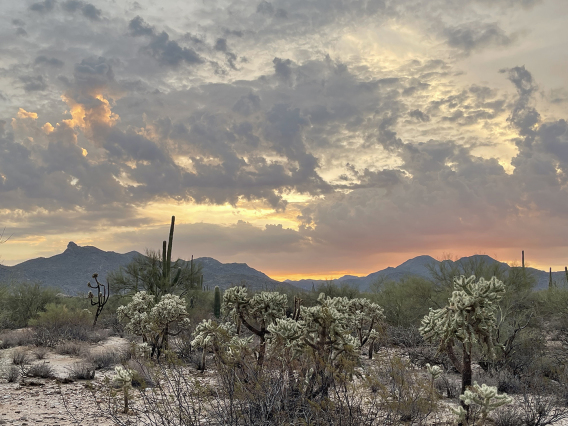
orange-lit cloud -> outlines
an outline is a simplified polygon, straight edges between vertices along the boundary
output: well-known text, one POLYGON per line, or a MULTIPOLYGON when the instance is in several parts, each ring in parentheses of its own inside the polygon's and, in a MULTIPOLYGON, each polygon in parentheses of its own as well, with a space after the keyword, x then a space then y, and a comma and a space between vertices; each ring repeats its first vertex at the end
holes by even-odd
POLYGON ((47 134, 50 134, 55 130, 53 126, 48 122, 43 125, 45 126, 42 126, 42 130, 47 134))
POLYGON ((18 118, 30 118, 34 120, 35 120, 38 118, 38 114, 33 112, 29 112, 23 109, 24 108, 19 108, 19 110, 17 114, 18 118))
POLYGON ((104 98, 102 94, 96 94, 88 102, 82 103, 78 102, 70 96, 65 94, 61 97, 68 105, 70 109, 71 119, 61 120, 69 127, 82 130, 89 139, 96 139, 95 130, 96 127, 109 128, 114 126, 120 119, 119 115, 112 112, 110 102, 104 98))

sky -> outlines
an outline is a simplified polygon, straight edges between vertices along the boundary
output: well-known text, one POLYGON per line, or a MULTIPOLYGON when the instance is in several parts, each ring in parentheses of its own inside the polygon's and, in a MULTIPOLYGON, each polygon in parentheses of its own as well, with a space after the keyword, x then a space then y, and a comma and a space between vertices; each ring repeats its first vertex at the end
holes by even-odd
POLYGON ((3 0, 0 6, 0 227, 10 239, 0 246, 0 262, 9 266, 31 258, 62 253, 69 241, 123 253, 132 250, 159 249, 167 236, 171 215, 176 215, 173 257, 210 256, 224 262, 244 262, 276 279, 335 278, 345 274, 364 275, 424 254, 439 258, 486 254, 506 262, 519 262, 522 249, 529 265, 558 271, 568 264, 568 4, 563 0, 258 0, 159 1, 3 0))

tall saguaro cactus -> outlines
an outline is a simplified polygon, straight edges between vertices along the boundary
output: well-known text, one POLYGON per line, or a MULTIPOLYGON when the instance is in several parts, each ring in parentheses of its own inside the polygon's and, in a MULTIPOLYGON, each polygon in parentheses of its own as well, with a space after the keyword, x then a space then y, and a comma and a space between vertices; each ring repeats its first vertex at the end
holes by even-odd
POLYGON ((219 286, 215 286, 214 295, 214 300, 213 309, 214 315, 216 318, 220 318, 221 314, 221 294, 219 286))

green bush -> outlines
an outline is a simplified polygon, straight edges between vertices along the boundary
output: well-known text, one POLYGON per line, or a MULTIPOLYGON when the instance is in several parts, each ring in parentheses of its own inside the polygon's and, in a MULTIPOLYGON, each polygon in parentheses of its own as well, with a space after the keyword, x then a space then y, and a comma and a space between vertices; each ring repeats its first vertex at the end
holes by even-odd
POLYGON ((58 290, 44 287, 37 283, 15 283, 17 284, 5 285, 0 293, 0 328, 19 328, 26 327, 31 319, 44 310, 47 304, 56 302, 58 290))
POLYGON ((35 342, 37 346, 55 347, 61 342, 65 340, 90 341, 99 341, 103 338, 101 335, 92 331, 92 314, 87 310, 69 309, 66 305, 51 303, 46 305, 44 312, 40 312, 37 317, 29 321, 30 326, 34 327, 35 335, 35 342))

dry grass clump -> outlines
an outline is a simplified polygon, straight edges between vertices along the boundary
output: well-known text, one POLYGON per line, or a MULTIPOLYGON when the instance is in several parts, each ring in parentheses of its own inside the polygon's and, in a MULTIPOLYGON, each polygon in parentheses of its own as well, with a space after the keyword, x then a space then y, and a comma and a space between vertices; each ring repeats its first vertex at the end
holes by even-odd
POLYGON ((69 377, 72 379, 77 380, 90 380, 94 379, 95 375, 95 367, 91 364, 87 362, 77 362, 67 369, 70 371, 69 377))
POLYGON ((80 356, 87 351, 87 345, 83 342, 72 341, 68 341, 60 344, 55 348, 56 353, 63 355, 80 356))
POLYGON ((94 369, 99 369, 108 368, 124 361, 127 357, 125 352, 120 350, 112 349, 108 349, 104 350, 100 350, 92 351, 86 356, 86 360, 96 368, 94 369))
POLYGON ((53 369, 46 361, 41 363, 35 364, 29 367, 26 372, 26 377, 41 378, 46 378, 44 379, 54 378, 55 376, 53 369))
POLYGON ((28 364, 32 361, 31 360, 27 351, 21 350, 14 350, 11 355, 12 364, 15 365, 20 366, 28 364))
POLYGON ((21 330, 13 330, 7 331, 0 333, 0 349, 6 349, 19 346, 27 346, 33 344, 34 335, 33 331, 28 329, 21 330))
POLYGON ((37 360, 41 360, 45 359, 49 351, 48 348, 42 347, 37 347, 32 351, 37 360))

